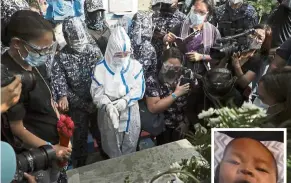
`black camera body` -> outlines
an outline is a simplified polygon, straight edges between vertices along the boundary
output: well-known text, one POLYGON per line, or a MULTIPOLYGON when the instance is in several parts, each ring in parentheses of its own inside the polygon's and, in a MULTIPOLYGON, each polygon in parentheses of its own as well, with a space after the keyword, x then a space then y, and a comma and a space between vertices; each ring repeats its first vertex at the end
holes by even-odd
POLYGON ((242 33, 232 36, 222 38, 217 40, 216 43, 214 47, 210 48, 210 54, 211 58, 216 60, 220 60, 227 57, 231 57, 234 53, 241 52, 245 52, 251 50, 249 49, 250 43, 248 37, 249 35, 254 33, 255 30, 254 29, 250 29, 242 33))
POLYGON ((14 181, 19 182, 23 182, 24 180, 24 173, 31 173, 36 172, 42 170, 46 170, 52 166, 52 162, 57 159, 56 158, 56 153, 52 146, 50 145, 45 145, 38 148, 34 148, 16 155, 17 166, 16 171, 14 178, 14 181))
MULTIPOLYGON (((34 74, 35 73, 29 72, 25 72, 19 75, 21 77, 22 89, 24 92, 28 92, 32 91, 35 87, 36 83, 36 78, 34 74)), ((5 65, 1 64, 1 87, 4 87, 12 83, 15 79, 15 78, 14 74, 10 71, 8 69, 5 65)))

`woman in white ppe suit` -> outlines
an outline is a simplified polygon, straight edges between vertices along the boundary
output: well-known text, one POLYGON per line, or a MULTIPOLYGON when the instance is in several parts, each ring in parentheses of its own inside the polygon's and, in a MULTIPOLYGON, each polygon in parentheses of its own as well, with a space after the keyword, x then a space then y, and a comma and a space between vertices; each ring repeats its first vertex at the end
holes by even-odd
POLYGON ((102 147, 105 153, 111 158, 135 152, 140 132, 140 118, 138 100, 142 99, 145 91, 145 85, 142 66, 139 62, 130 58, 131 45, 130 40, 125 31, 122 27, 116 27, 113 31, 109 39, 105 54, 105 60, 97 63, 95 69, 93 76, 93 81, 91 87, 91 94, 94 102, 97 106, 98 110, 98 124, 101 134, 102 147))

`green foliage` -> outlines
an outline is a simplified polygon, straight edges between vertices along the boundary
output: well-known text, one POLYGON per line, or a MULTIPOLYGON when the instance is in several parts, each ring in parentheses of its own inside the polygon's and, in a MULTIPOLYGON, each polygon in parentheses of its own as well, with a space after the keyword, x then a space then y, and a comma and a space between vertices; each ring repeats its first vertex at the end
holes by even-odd
POLYGON ((266 15, 270 14, 273 8, 275 7, 276 3, 275 4, 274 0, 257 0, 251 1, 249 0, 248 3, 252 5, 256 10, 258 14, 259 18, 259 24, 261 20, 261 18, 265 15, 266 15))

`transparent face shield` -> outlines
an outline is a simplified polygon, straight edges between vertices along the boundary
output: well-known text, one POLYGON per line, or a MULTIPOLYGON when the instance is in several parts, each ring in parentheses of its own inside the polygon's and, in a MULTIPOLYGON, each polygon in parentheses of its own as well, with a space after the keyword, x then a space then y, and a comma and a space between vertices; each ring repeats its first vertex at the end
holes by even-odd
POLYGON ((31 51, 28 51, 33 53, 36 55, 38 55, 38 57, 48 55, 55 54, 57 47, 57 42, 53 42, 50 46, 45 47, 41 47, 34 45, 33 44, 21 39, 21 41, 26 45, 24 46, 27 51, 29 50, 26 48, 29 47, 31 51))
POLYGON ((104 27, 105 15, 105 11, 103 10, 96 10, 98 11, 88 12, 87 11, 89 25, 87 25, 91 28, 95 29, 99 31, 102 31, 104 27))
POLYGON ((138 35, 136 42, 139 46, 143 41, 142 37, 146 38, 146 40, 151 41, 153 36, 153 33, 155 29, 155 24, 153 27, 152 24, 153 26, 152 19, 153 18, 147 19, 149 18, 144 18, 140 21, 137 21, 136 24, 137 24, 136 27, 138 27, 138 33, 137 37, 138 35))
POLYGON ((89 44, 89 42, 88 33, 86 32, 84 23, 78 18, 75 18, 71 19, 67 22, 65 22, 65 26, 64 32, 67 39, 66 41, 67 41, 70 46, 80 46, 84 45, 89 44))

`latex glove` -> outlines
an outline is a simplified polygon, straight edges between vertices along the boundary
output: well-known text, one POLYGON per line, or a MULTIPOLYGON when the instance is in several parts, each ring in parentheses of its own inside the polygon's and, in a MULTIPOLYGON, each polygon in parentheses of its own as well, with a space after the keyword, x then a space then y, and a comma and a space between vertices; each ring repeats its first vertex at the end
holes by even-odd
POLYGON ((112 102, 111 101, 106 95, 102 95, 104 96, 101 96, 95 99, 94 101, 97 105, 97 107, 101 107, 103 105, 107 105, 112 102))
POLYGON ((119 125, 119 113, 115 106, 111 103, 106 106, 106 110, 107 114, 112 122, 114 128, 117 129, 118 129, 119 125))
POLYGON ((126 100, 122 98, 122 99, 117 100, 111 103, 116 107, 116 109, 119 111, 124 111, 126 109, 127 105, 127 101, 126 100))
POLYGON ((203 57, 203 55, 196 52, 190 52, 186 53, 186 54, 189 59, 189 60, 194 62, 197 61, 201 61, 203 57))
POLYGON ((179 131, 180 132, 180 136, 183 137, 185 136, 188 131, 188 127, 189 125, 183 122, 182 121, 176 129, 176 131, 179 131))

